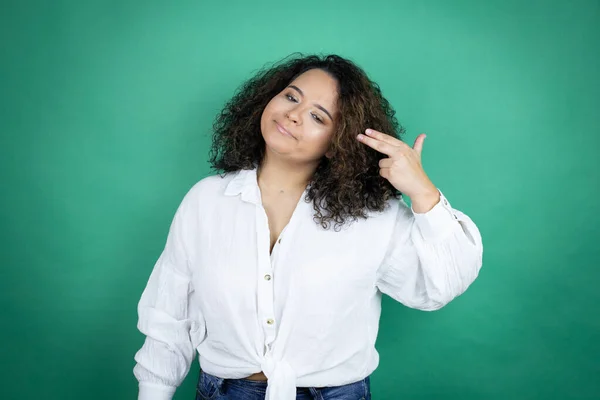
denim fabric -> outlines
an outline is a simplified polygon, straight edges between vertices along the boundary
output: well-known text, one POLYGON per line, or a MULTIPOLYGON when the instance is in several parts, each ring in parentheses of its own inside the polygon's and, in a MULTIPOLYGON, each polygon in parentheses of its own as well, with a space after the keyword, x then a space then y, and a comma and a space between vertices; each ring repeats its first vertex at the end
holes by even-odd
MULTIPOLYGON (((197 391, 196 400, 264 400, 266 392, 267 381, 254 381, 246 379, 225 379, 214 376, 200 370, 200 374, 197 385, 197 391)), ((315 387, 297 388, 297 393, 296 400, 371 400, 370 387, 370 377, 367 377, 360 381, 340 386, 316 388, 315 387)))

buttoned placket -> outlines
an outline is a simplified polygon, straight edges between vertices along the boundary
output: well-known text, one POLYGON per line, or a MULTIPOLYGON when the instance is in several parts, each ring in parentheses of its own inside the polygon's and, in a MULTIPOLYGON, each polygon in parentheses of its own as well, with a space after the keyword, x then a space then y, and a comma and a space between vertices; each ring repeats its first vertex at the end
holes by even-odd
MULTIPOLYGON (((279 236, 273 247, 273 249, 270 255, 270 260, 271 272, 265 274, 263 278, 268 286, 272 293, 274 293, 274 284, 273 273, 275 270, 275 265, 278 259, 281 252, 281 244, 287 228, 287 225, 282 231, 279 236)), ((270 353, 272 341, 265 341, 265 350, 266 354, 270 353)), ((280 322, 273 319, 273 327, 280 322)), ((274 305, 275 298, 273 294, 273 300, 271 304, 274 305)), ((268 236, 270 239, 270 231, 268 236)), ((266 322, 269 323, 269 321, 266 322)))
POLYGON ((256 206, 256 221, 258 253, 258 276, 257 289, 258 315, 260 320, 260 324, 263 328, 264 336, 264 342, 263 355, 269 357, 272 344, 276 337, 277 329, 279 322, 275 317, 274 300, 275 266, 281 254, 282 242, 284 238, 290 231, 290 226, 294 224, 294 220, 297 213, 297 206, 292 215, 288 223, 283 229, 274 245, 272 252, 270 252, 270 230, 266 211, 262 205, 261 200, 256 206))
POLYGON ((274 279, 270 253, 270 230, 268 224, 268 218, 264 207, 259 203, 256 207, 256 217, 258 265, 257 299, 258 305, 258 316, 260 320, 260 324, 263 329, 264 335, 264 354, 266 355, 276 335, 276 328, 278 321, 275 320, 274 307, 274 279))

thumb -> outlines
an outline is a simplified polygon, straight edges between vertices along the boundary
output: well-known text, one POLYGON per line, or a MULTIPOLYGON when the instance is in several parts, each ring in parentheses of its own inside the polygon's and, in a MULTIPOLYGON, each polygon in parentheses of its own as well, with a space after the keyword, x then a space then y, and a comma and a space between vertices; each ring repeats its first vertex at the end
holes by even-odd
POLYGON ((420 156, 422 152, 424 140, 425 140, 426 136, 425 134, 420 134, 416 139, 414 143, 413 148, 419 155, 420 156))

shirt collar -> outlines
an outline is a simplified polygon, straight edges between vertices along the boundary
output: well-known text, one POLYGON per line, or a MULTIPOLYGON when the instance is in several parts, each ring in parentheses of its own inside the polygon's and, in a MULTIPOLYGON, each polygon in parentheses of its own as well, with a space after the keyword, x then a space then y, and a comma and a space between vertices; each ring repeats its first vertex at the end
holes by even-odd
POLYGON ((245 201, 257 204, 261 204, 261 198, 257 180, 257 168, 238 170, 232 180, 228 183, 224 193, 227 196, 236 196, 241 194, 241 199, 245 201))

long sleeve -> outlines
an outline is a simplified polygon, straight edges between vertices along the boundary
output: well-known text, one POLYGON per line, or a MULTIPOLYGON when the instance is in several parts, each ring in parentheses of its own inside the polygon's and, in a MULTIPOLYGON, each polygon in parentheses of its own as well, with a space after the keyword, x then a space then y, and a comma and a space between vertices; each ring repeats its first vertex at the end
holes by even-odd
POLYGON ((191 215, 188 195, 179 207, 171 224, 165 247, 151 272, 149 280, 141 296, 138 306, 138 328, 146 337, 144 344, 134 357, 136 362, 133 372, 139 383, 139 400, 167 400, 172 398, 176 389, 182 382, 188 373, 195 354, 196 348, 203 339, 205 331, 202 319, 190 299, 193 293, 193 288, 188 263, 188 254, 185 241, 191 215))
POLYGON ((477 276, 482 264, 483 247, 480 232, 472 220, 465 214, 452 208, 440 190, 441 200, 429 212, 421 214, 416 213, 401 199, 394 229, 385 257, 378 270, 377 285, 380 291, 411 308, 430 311, 439 309, 464 292, 477 276))

